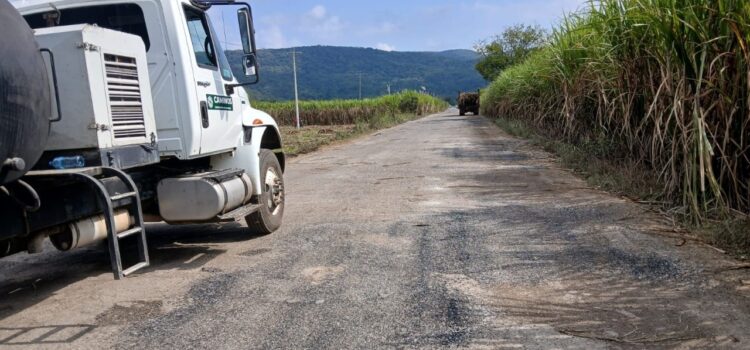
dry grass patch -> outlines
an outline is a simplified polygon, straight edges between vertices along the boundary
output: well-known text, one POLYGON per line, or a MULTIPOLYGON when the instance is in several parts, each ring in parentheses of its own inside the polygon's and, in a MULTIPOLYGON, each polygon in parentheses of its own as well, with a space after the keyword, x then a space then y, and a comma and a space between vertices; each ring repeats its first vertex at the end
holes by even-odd
POLYGON ((315 151, 321 146, 353 136, 355 133, 356 125, 342 125, 324 126, 314 125, 298 129, 289 126, 281 127, 282 137, 284 141, 284 149, 287 155, 294 156, 315 151))

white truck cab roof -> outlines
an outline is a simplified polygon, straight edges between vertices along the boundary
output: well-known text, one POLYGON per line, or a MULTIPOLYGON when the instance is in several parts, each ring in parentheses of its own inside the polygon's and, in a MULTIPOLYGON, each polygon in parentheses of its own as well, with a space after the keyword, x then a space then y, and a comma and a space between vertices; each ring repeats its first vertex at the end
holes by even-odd
MULTIPOLYGON (((61 8, 96 5, 104 5, 112 3, 122 3, 128 1, 118 0, 11 0, 10 2, 22 15, 31 12, 35 12, 38 10, 44 10, 48 9, 51 10, 55 8, 62 9, 61 8)), ((191 3, 191 0, 162 0, 162 2, 169 1, 180 3, 191 3)))

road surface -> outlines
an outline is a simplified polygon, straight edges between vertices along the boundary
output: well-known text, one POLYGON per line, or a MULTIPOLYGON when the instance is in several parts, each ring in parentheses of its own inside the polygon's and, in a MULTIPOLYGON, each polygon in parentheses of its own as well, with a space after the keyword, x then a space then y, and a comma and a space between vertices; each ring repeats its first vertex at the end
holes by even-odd
POLYGON ((240 225, 173 227, 158 225, 148 227, 152 268, 122 282, 112 281, 105 249, 96 247, 65 254, 52 251, 38 256, 19 255, 0 261, 0 348, 150 349, 399 348, 515 348, 544 349, 665 348, 750 348, 750 278, 747 270, 732 270, 738 263, 706 246, 664 236, 671 226, 642 206, 593 189, 554 162, 549 155, 501 132, 489 120, 475 116, 459 117, 453 109, 290 161, 287 176, 287 207, 284 228, 271 236, 249 237, 240 225))

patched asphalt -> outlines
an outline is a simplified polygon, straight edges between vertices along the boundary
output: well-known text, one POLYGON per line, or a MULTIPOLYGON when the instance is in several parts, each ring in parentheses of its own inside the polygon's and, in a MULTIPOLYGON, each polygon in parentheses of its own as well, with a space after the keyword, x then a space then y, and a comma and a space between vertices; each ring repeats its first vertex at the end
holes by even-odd
POLYGON ((271 235, 253 238, 239 224, 175 227, 152 225, 148 227, 152 268, 121 282, 112 281, 106 252, 98 246, 66 254, 51 251, 37 256, 19 255, 0 261, 0 348, 238 349, 507 348, 553 349, 666 348, 750 348, 750 288, 742 282, 750 280, 747 270, 730 270, 739 263, 703 245, 663 236, 672 226, 642 206, 591 188, 559 165, 548 154, 501 132, 490 120, 477 116, 459 117, 454 109, 291 160, 286 173, 287 205, 283 229, 271 235))

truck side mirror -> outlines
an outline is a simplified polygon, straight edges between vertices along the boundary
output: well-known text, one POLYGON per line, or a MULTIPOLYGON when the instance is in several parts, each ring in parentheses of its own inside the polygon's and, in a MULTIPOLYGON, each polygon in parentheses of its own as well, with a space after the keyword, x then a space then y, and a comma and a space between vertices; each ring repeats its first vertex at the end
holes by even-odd
POLYGON ((238 17, 240 33, 243 49, 245 55, 256 55, 255 33, 252 20, 252 16, 248 8, 244 8, 237 10, 238 17))
POLYGON ((245 76, 249 77, 253 77, 253 76, 257 77, 258 67, 258 62, 255 54, 250 54, 246 54, 243 58, 243 69, 245 76))
MULTIPOLYGON (((242 64, 244 75, 251 78, 251 81, 243 82, 236 84, 227 84, 226 87, 227 94, 232 94, 235 87, 246 86, 259 83, 259 66, 255 40, 255 33, 252 16, 252 11, 250 7, 247 3, 241 2, 240 4, 245 6, 237 11, 240 36, 244 55, 242 60, 242 64)), ((226 4, 235 4, 233 1, 226 4)))

